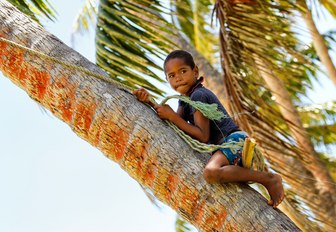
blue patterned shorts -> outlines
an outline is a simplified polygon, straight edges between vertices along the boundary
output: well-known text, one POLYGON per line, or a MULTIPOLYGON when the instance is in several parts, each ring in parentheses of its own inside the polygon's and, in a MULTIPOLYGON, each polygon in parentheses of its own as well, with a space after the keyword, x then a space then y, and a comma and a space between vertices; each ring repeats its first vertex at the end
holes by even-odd
MULTIPOLYGON (((228 160, 230 165, 237 165, 243 167, 242 158, 242 156, 243 146, 237 149, 235 148, 220 148, 219 150, 226 156, 228 160)), ((232 142, 244 142, 248 135, 246 132, 242 131, 237 131, 224 138, 223 143, 232 142)))

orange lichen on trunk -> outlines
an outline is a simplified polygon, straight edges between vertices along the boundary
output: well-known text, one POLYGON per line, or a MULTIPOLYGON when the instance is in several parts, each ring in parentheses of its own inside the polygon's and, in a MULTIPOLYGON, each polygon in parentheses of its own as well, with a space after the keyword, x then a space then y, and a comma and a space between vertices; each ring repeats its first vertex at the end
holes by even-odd
POLYGON ((199 203, 199 194, 197 190, 195 188, 186 186, 184 184, 180 184, 183 185, 179 188, 177 188, 176 194, 177 198, 175 204, 177 204, 177 208, 188 218, 193 218, 194 212, 196 210, 199 203))
POLYGON ((138 125, 133 125, 130 134, 128 142, 122 158, 119 163, 121 167, 127 171, 131 176, 138 178, 140 183, 146 186, 152 187, 155 182, 155 179, 158 178, 158 163, 156 155, 160 151, 154 150, 149 151, 149 143, 150 139, 148 136, 148 132, 144 130, 138 125))
POLYGON ((124 150, 126 149, 129 137, 129 131, 127 131, 126 127, 122 125, 120 125, 124 120, 113 119, 113 112, 110 112, 112 113, 106 115, 105 124, 106 126, 102 127, 100 133, 100 139, 98 143, 98 148, 102 150, 103 153, 108 155, 109 158, 119 163, 124 154, 124 150))
POLYGON ((194 225, 196 226, 200 226, 203 221, 202 221, 204 216, 205 210, 205 206, 206 202, 205 200, 201 200, 197 206, 197 207, 194 212, 193 215, 194 221, 194 225))
POLYGON ((4 73, 6 75, 11 77, 11 80, 21 87, 25 89, 31 97, 39 102, 42 102, 49 84, 50 78, 49 70, 43 70, 42 71, 40 67, 36 67, 33 63, 29 61, 30 57, 29 56, 25 57, 26 53, 21 49, 8 45, 4 42, 0 42, 0 56, 2 57, 0 65, 1 69, 4 73))
POLYGON ((212 226, 210 227, 218 231, 221 231, 223 227, 226 220, 227 214, 226 209, 220 206, 215 207, 213 204, 209 205, 207 203, 205 211, 208 212, 208 213, 204 215, 204 224, 207 225, 212 226))
POLYGON ((161 201, 166 202, 168 197, 167 196, 168 194, 166 193, 171 191, 166 187, 166 186, 168 178, 171 172, 169 171, 159 164, 162 167, 158 169, 157 177, 153 185, 153 189, 157 192, 157 196, 161 201))
POLYGON ((104 123, 106 122, 105 117, 101 114, 97 114, 97 112, 93 120, 88 133, 88 137, 90 138, 89 142, 94 146, 97 147, 101 138, 100 139, 102 128, 107 125, 104 123))
MULTIPOLYGON (((170 202, 173 195, 174 195, 178 185, 180 179, 178 175, 174 173, 173 173, 168 176, 166 186, 166 195, 165 195, 167 202, 170 202)), ((176 209, 177 205, 172 205, 171 207, 174 209, 176 209)))
POLYGON ((133 176, 140 178, 142 182, 145 182, 145 177, 146 173, 144 173, 144 166, 143 168, 144 161, 147 157, 147 153, 148 141, 140 137, 141 136, 141 132, 140 130, 139 134, 133 135, 133 138, 128 141, 128 146, 126 150, 125 149, 125 154, 123 158, 123 161, 121 161, 121 165, 126 168, 130 175, 133 176))
POLYGON ((5 52, 7 47, 7 43, 0 41, 0 57, 1 55, 0 64, 1 70, 3 70, 4 64, 5 59, 4 59, 5 57, 4 52, 5 52))
MULTIPOLYGON (((34 67, 28 67, 27 70, 28 71, 26 75, 29 73, 30 78, 24 78, 27 79, 26 83, 26 87, 29 92, 29 94, 32 98, 38 100, 36 101, 42 102, 46 93, 47 88, 49 87, 50 77, 49 70, 45 71, 40 71, 34 67)), ((23 71, 20 73, 23 74, 23 71)))
POLYGON ((24 60, 24 51, 21 50, 12 46, 11 46, 4 42, 0 42, 0 56, 2 57, 0 60, 0 68, 6 76, 10 76, 12 81, 22 88, 25 87, 25 78, 27 78, 29 73, 27 71, 27 67, 25 67, 24 60))
POLYGON ((85 91, 84 89, 85 95, 80 95, 86 97, 77 98, 76 101, 74 108, 74 111, 72 119, 71 125, 73 129, 78 135, 87 140, 88 140, 88 135, 91 124, 95 113, 97 108, 97 103, 94 97, 94 96, 89 95, 90 91, 90 90, 85 91))
MULTIPOLYGON (((235 223, 225 223, 224 227, 226 232, 235 232, 240 230, 236 229, 240 227, 239 226, 237 222, 233 222, 235 223)), ((258 232, 262 230, 255 230, 255 228, 251 228, 251 231, 257 231, 255 232, 259 231, 258 232)))
POLYGON ((69 82, 69 76, 62 74, 65 76, 56 76, 51 86, 47 89, 46 96, 49 99, 47 103, 51 112, 68 124, 71 122, 74 109, 74 105, 76 100, 76 96, 75 96, 78 84, 73 84, 69 82))
POLYGON ((142 172, 144 173, 143 178, 144 176, 144 182, 146 186, 152 187, 154 183, 154 181, 157 175, 158 171, 158 164, 157 159, 155 156, 151 156, 150 159, 148 156, 144 163, 142 172))

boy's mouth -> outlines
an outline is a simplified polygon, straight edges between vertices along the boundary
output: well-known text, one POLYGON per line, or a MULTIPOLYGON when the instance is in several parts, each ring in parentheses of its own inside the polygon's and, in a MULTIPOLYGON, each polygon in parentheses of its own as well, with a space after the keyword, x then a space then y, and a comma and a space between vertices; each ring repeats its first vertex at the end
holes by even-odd
POLYGON ((174 88, 177 90, 179 90, 181 87, 184 88, 184 85, 180 85, 174 88))
POLYGON ((178 88, 185 86, 187 84, 181 84, 177 86, 175 87, 178 88))

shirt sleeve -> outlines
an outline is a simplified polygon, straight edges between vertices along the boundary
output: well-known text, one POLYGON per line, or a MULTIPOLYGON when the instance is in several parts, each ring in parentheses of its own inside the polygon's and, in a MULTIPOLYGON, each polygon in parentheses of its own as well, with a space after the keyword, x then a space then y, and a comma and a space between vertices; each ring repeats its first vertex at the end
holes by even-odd
POLYGON ((178 106, 184 107, 185 106, 185 102, 184 102, 179 99, 178 102, 178 106))

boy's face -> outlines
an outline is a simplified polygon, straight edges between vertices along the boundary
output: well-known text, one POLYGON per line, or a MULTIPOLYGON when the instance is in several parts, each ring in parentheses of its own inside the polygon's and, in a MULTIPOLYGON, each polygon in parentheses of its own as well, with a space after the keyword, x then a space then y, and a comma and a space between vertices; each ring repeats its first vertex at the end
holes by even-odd
POLYGON ((198 77, 198 68, 196 65, 193 70, 190 66, 185 63, 183 59, 178 58, 174 58, 169 60, 168 60, 165 67, 165 71, 166 77, 170 84, 173 89, 179 93, 183 95, 187 95, 195 84, 198 77))

